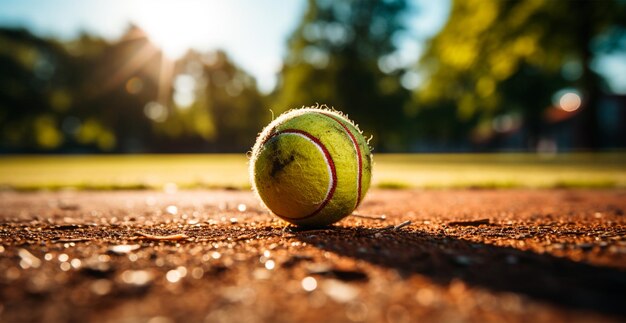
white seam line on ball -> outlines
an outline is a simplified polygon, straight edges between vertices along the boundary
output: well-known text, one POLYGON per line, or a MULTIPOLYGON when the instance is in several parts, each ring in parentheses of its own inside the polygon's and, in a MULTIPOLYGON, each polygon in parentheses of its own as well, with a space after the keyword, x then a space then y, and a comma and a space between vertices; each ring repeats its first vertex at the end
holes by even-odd
POLYGON ((359 154, 359 150, 357 146, 358 144, 351 135, 341 122, 335 119, 336 118, 325 113, 320 113, 320 114, 329 118, 335 122, 340 123, 341 128, 342 130, 348 138, 348 139, 352 144, 354 149, 356 161, 356 179, 355 184, 356 182, 357 197, 355 200, 355 209, 358 205, 359 201, 361 182, 361 176, 362 169, 360 169, 359 158, 360 158, 359 154))

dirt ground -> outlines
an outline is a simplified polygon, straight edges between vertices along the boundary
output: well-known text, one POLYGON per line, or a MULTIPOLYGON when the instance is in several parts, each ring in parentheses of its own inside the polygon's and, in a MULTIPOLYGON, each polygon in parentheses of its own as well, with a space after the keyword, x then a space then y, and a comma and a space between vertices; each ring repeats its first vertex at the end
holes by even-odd
POLYGON ((441 321, 574 322, 626 321, 626 190, 375 190, 368 195, 357 213, 329 228, 303 231, 290 227, 265 211, 249 191, 165 191, 0 193, 0 322, 263 322, 392 322, 441 321))

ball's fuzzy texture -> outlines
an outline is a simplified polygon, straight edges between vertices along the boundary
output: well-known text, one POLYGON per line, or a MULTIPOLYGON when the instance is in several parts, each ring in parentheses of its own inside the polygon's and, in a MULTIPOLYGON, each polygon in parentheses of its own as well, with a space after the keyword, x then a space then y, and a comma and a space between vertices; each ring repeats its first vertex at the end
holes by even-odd
POLYGON ((340 220, 351 213, 363 199, 370 185, 372 162, 371 150, 358 127, 346 117, 337 111, 325 108, 314 107, 291 110, 281 115, 267 126, 259 135, 253 149, 250 161, 250 177, 253 188, 265 205, 276 215, 290 223, 305 226, 321 226, 330 224, 340 220))

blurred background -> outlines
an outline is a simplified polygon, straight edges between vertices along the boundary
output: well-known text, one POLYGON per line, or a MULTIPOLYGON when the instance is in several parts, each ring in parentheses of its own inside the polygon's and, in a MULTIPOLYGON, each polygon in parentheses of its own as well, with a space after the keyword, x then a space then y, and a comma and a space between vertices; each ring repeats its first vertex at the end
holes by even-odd
MULTIPOLYGON (((284 110, 321 103, 336 107, 357 121, 377 153, 420 153, 516 152, 553 156, 565 152, 614 152, 626 148, 626 2, 622 0, 591 1, 401 0, 194 1, 156 0, 95 0, 83 1, 9 0, 0 2, 0 153, 6 156, 17 154, 58 154, 247 153, 261 128, 284 110)), ((623 154, 612 154, 609 163, 622 167, 623 154)))
POLYGON ((273 116, 291 108, 324 103, 348 113, 373 138, 372 143, 378 152, 451 151, 520 151, 624 148, 626 142, 626 2, 622 1, 487 1, 351 0, 267 1, 82 1, 8 0, 0 4, 0 96, 1 148, 3 152, 124 152, 245 152, 252 146, 255 135, 273 116))

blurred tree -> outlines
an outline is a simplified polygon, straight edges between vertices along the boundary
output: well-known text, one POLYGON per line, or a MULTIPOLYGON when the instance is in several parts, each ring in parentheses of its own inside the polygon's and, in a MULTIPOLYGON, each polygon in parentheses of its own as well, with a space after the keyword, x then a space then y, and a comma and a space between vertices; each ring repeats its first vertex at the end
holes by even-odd
POLYGON ((238 67, 220 50, 205 56, 204 72, 206 79, 205 91, 207 108, 212 113, 216 127, 217 133, 215 140, 218 144, 215 150, 224 152, 245 151, 251 150, 257 135, 265 124, 269 123, 271 116, 269 109, 264 107, 262 95, 258 91, 255 79, 238 67))
POLYGON ((263 108, 263 98, 251 76, 239 68, 222 52, 201 54, 191 51, 182 58, 175 60, 165 57, 160 49, 156 48, 141 29, 131 26, 120 40, 110 43, 98 38, 85 34, 72 41, 62 43, 37 37, 24 30, 0 29, 0 151, 34 152, 39 151, 78 152, 240 152, 249 150, 258 132, 270 119, 269 109, 263 108))
POLYGON ((219 50, 214 52, 200 53, 191 51, 177 62, 173 79, 173 94, 169 103, 171 107, 169 118, 159 126, 158 132, 166 133, 176 145, 184 144, 190 151, 189 142, 205 151, 220 152, 238 152, 247 151, 252 147, 257 134, 270 119, 270 113, 263 105, 263 97, 259 92, 254 78, 235 65, 224 52, 219 50), (203 143, 195 142, 202 139, 203 143))
POLYGON ((67 89, 67 81, 55 71, 68 63, 63 59, 64 51, 62 47, 55 43, 43 40, 34 36, 25 30, 17 29, 0 29, 0 96, 0 140, 5 149, 15 149, 19 148, 29 150, 39 149, 52 150, 62 145, 64 140, 63 135, 59 130, 61 115, 70 107, 71 101, 67 89))
POLYGON ((360 123, 361 127, 374 136, 374 144, 379 150, 403 148, 406 125, 403 114, 403 105, 409 94, 401 87, 399 78, 403 70, 390 68, 383 72, 379 66, 387 63, 395 50, 394 37, 403 30, 402 21, 404 12, 407 6, 405 0, 378 1, 374 0, 343 0, 339 1, 319 0, 309 0, 307 10, 300 24, 289 41, 289 52, 285 60, 273 102, 274 112, 279 113, 289 109, 318 103, 333 106, 349 115, 360 123))
POLYGON ((504 130, 497 125, 515 125, 517 116, 522 116, 527 135, 527 142, 531 148, 535 148, 543 130, 543 115, 552 102, 554 93, 565 87, 577 87, 581 92, 584 100, 581 114, 585 115, 585 146, 593 149, 598 147, 597 103, 601 84, 599 76, 591 69, 592 61, 599 53, 593 50, 594 40, 609 35, 624 37, 619 33, 615 33, 616 27, 623 32, 626 4, 622 1, 550 1, 530 0, 522 1, 469 0, 455 2, 447 25, 430 43, 420 63, 420 67, 425 74, 426 83, 415 94, 416 100, 411 111, 418 116, 431 108, 440 107, 449 112, 451 106, 456 113, 447 117, 459 120, 460 126, 455 130, 450 130, 457 139, 467 136, 465 132, 471 130, 471 137, 477 143, 493 136, 494 131, 504 130), (509 122, 500 124, 501 117, 506 117, 509 122))
POLYGON ((151 125, 152 121, 144 115, 144 105, 157 97, 158 79, 161 68, 162 53, 149 41, 141 29, 131 26, 119 41, 99 48, 99 43, 88 37, 84 37, 71 44, 75 47, 72 52, 75 63, 74 72, 76 96, 79 98, 75 110, 80 125, 75 134, 76 140, 83 145, 90 145, 101 151, 136 152, 149 150, 152 138, 151 125))
POLYGON ((100 73, 95 72, 102 68, 101 63, 111 45, 103 39, 83 33, 76 39, 62 44, 67 52, 65 56, 68 63, 62 68, 58 69, 57 73, 62 74, 67 80, 72 100, 72 106, 66 113, 61 121, 61 129, 66 137, 64 147, 67 151, 97 151, 101 150, 108 151, 114 148, 116 143, 113 131, 110 127, 106 127, 99 121, 101 112, 98 104, 93 102, 94 92, 103 84, 101 79, 94 79, 93 76, 100 73))

